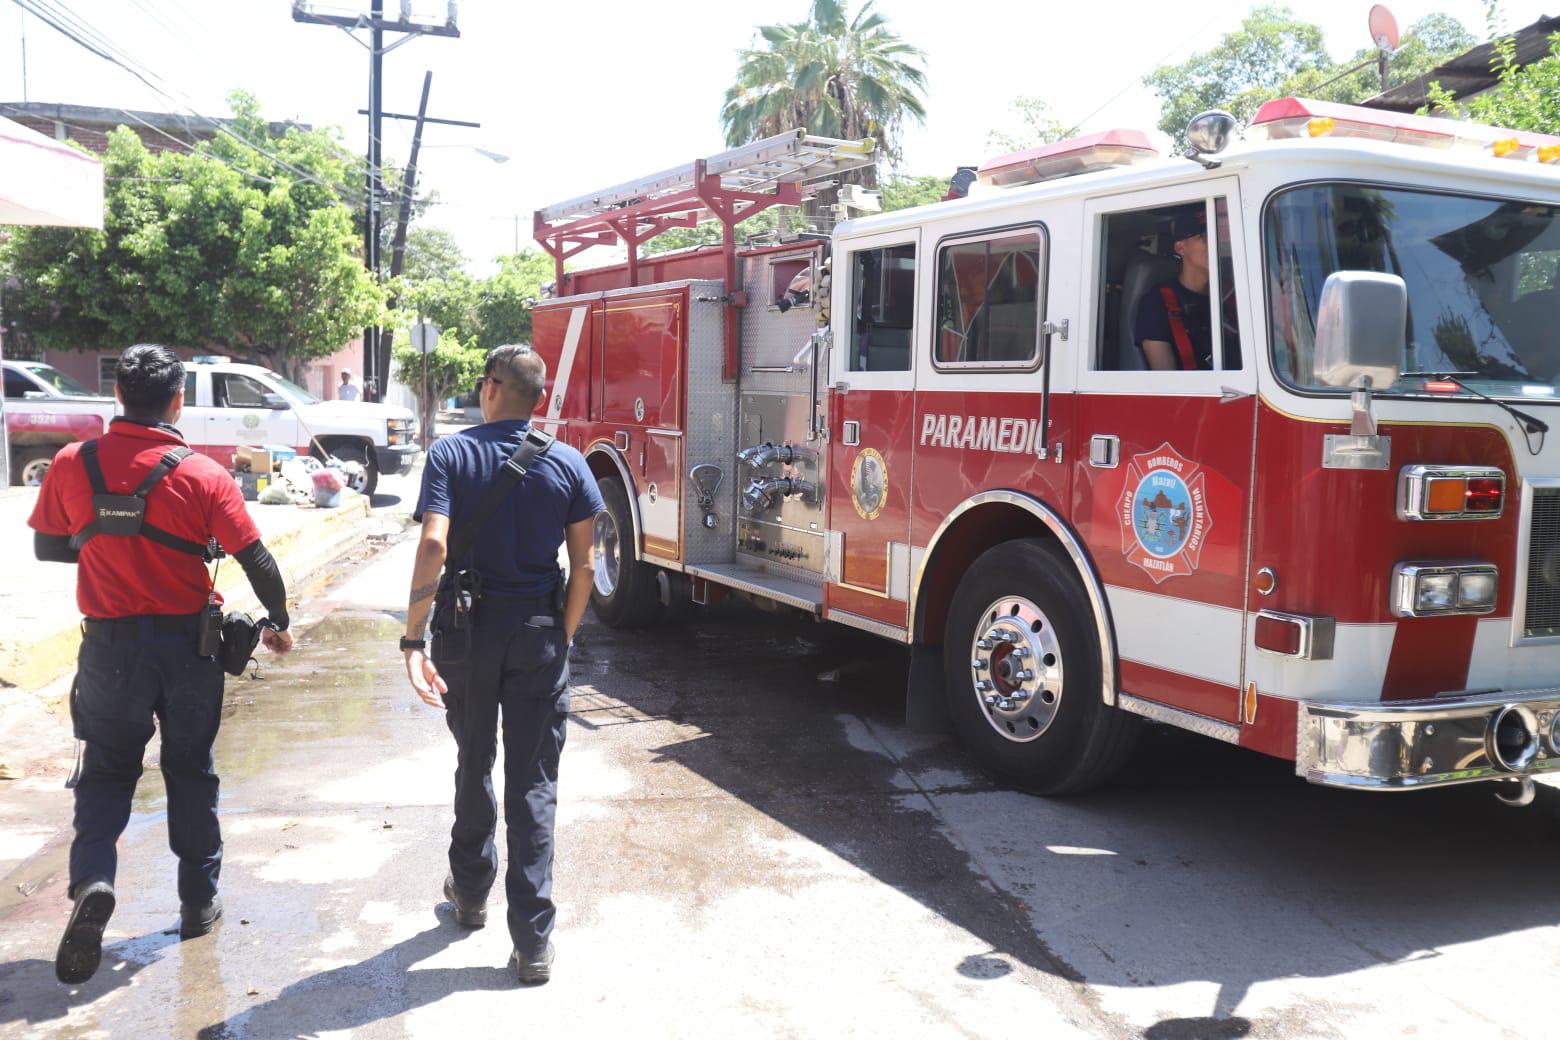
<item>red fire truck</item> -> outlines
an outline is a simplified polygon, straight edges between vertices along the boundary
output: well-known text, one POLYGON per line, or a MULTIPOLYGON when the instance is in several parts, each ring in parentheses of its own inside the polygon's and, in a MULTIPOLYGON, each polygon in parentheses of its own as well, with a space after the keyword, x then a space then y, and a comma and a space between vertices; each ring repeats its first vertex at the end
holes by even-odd
POLYGON ((841 222, 831 234, 738 244, 733 223, 770 205, 798 205, 817 182, 871 161, 871 146, 791 133, 537 211, 534 236, 557 261, 556 296, 536 305, 533 336, 552 377, 540 411, 545 426, 586 453, 609 508, 598 520, 596 612, 608 625, 649 625, 680 595, 705 604, 734 593, 861 629, 911 647, 910 716, 945 715, 979 760, 1020 787, 1049 794, 1089 788, 1126 760, 1143 718, 1286 759, 1311 783, 1377 791, 1493 780, 1509 802, 1531 801, 1534 775, 1560 766, 1560 435, 1550 441, 1560 368, 1560 138, 1288 98, 1265 105, 1243 132, 1222 112, 1192 122, 1187 156, 1160 157, 1146 135, 1121 129, 987 161, 965 198, 841 222), (722 222, 720 246, 640 258, 637 247, 655 234, 704 219, 722 222), (596 245, 625 247, 626 263, 569 271, 563 261, 596 245))

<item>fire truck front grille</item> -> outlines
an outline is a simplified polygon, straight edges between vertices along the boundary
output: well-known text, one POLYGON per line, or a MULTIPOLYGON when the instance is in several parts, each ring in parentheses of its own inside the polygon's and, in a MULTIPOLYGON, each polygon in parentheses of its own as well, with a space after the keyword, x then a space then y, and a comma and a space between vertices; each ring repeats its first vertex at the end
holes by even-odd
POLYGON ((1560 488, 1536 488, 1531 519, 1527 583, 1526 588, 1525 634, 1530 637, 1560 635, 1560 488))

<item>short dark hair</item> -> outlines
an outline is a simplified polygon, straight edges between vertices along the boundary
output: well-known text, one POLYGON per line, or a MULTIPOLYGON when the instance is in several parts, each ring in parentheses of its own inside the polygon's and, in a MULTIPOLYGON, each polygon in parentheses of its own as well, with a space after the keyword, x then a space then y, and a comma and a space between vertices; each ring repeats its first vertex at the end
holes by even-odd
POLYGON ((161 345, 144 343, 131 346, 123 352, 116 366, 116 384, 127 415, 134 418, 160 418, 168 409, 176 398, 184 393, 185 369, 181 360, 170 348, 161 345))
POLYGON ((546 363, 527 344, 498 346, 488 353, 484 368, 484 375, 500 377, 502 390, 518 406, 527 412, 534 409, 545 387, 546 377, 546 363))

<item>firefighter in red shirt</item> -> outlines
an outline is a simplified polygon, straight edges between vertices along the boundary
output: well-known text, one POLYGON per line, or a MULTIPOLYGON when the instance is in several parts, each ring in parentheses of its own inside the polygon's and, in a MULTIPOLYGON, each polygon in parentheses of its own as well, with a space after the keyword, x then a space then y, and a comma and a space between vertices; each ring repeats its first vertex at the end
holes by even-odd
POLYGON ((221 665, 202 641, 202 619, 220 603, 206 567, 213 542, 240 562, 271 619, 261 639, 275 653, 291 649, 285 587, 276 563, 264 547, 232 477, 211 458, 191 453, 174 425, 183 413, 185 374, 181 360, 167 347, 144 344, 127 348, 116 367, 116 395, 124 412, 101 438, 62 448, 46 477, 29 524, 35 530, 35 553, 40 560, 79 563, 77 601, 85 620, 71 717, 84 749, 75 803, 69 873, 73 909, 56 956, 56 977, 70 985, 86 981, 100 964, 102 934, 115 906, 116 842, 127 824, 146 745, 159 722, 170 846, 179 859, 180 935, 185 938, 208 934, 223 911, 217 889, 222 847, 217 815, 218 782, 213 756, 224 687, 221 665))

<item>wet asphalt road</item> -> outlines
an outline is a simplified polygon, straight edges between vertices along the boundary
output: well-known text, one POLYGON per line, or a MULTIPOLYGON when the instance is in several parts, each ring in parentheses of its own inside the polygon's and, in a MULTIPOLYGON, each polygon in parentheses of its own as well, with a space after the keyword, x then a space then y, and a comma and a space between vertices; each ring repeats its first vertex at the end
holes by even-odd
POLYGON ((620 634, 589 623, 576 648, 572 723, 562 766, 556 980, 539 990, 513 986, 497 893, 488 929, 461 931, 441 897, 453 748, 438 713, 414 701, 394 648, 410 565, 410 543, 398 544, 306 607, 296 654, 266 661, 261 680, 231 680, 217 758, 223 779, 225 921, 212 936, 180 943, 161 780, 150 763, 121 852, 120 897, 98 976, 75 991, 54 983, 51 956, 64 919, 68 796, 54 784, 7 788, 6 826, 49 835, 0 887, 0 1037, 650 1036, 681 1037, 1552 1037, 1560 1034, 1560 792, 1544 789, 1535 807, 1511 811, 1479 789, 1374 797, 1307 787, 1283 764, 1175 731, 1155 731, 1119 782, 1091 797, 1049 802, 996 788, 950 740, 907 733, 901 722, 904 654, 868 636, 748 608, 715 608, 680 626, 620 634))

